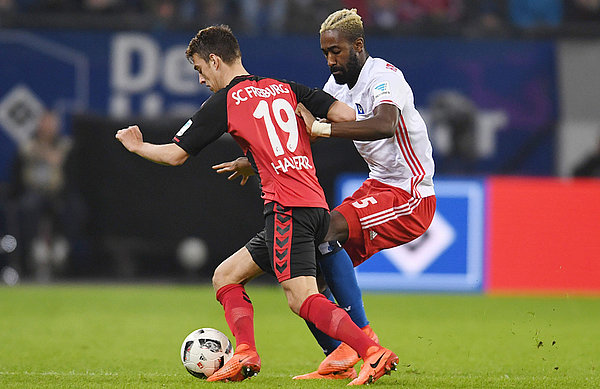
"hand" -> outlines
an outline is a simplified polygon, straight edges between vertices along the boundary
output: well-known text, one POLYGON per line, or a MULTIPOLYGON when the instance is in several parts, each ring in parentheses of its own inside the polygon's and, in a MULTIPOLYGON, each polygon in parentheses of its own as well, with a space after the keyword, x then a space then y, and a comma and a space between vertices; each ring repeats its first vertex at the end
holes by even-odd
POLYGON ((306 129, 309 135, 312 135, 312 126, 316 119, 315 118, 312 114, 302 103, 298 103, 297 107, 295 111, 296 115, 302 117, 306 125, 306 129))
POLYGON ((331 124, 326 122, 317 121, 310 111, 301 103, 299 103, 295 111, 297 115, 302 117, 306 125, 306 130, 311 138, 311 142, 317 137, 331 137, 331 124))
POLYGON ((127 150, 131 152, 135 152, 143 143, 143 137, 141 132, 138 126, 134 125, 124 129, 118 130, 115 136, 123 145, 127 150))
POLYGON ((242 177, 240 185, 245 185, 248 180, 249 176, 256 175, 250 163, 246 157, 240 157, 233 161, 225 162, 212 166, 213 169, 219 174, 223 173, 234 172, 228 176, 228 180, 232 180, 240 176, 242 177))

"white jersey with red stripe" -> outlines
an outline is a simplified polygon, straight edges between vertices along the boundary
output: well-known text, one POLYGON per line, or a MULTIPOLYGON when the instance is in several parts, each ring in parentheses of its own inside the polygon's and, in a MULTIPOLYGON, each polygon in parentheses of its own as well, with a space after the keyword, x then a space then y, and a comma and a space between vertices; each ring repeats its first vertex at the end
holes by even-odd
POLYGON ((350 90, 347 84, 339 85, 331 75, 325 86, 324 90, 355 109, 357 120, 361 121, 373 117, 375 108, 382 104, 393 104, 400 110, 399 124, 393 137, 372 141, 354 141, 355 146, 370 168, 369 177, 389 185, 403 189, 415 198, 427 197, 435 194, 433 185, 434 163, 432 156, 432 148, 425 123, 414 105, 414 97, 411 89, 400 70, 383 59, 368 57, 361 71, 356 85, 350 90))

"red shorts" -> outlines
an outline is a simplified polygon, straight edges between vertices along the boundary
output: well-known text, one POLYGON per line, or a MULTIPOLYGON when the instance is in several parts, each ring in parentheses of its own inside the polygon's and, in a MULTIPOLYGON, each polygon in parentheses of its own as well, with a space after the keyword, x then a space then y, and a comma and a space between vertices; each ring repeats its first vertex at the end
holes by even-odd
POLYGON ((414 198, 407 192, 399 188, 384 184, 374 179, 368 179, 363 184, 353 195, 347 198, 334 210, 340 212, 347 221, 349 228, 349 237, 343 245, 355 267, 381 250, 398 246, 410 242, 423 234, 432 222, 436 206, 436 196, 431 196, 423 198, 414 198))

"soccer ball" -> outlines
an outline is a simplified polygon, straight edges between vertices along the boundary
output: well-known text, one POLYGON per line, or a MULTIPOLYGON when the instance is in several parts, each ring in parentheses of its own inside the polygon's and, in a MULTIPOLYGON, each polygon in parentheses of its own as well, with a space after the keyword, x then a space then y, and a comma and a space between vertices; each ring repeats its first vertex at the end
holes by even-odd
POLYGON ((233 347, 227 336, 218 330, 211 328, 201 328, 194 331, 187 336, 183 342, 181 348, 181 359, 184 366, 189 373, 198 378, 207 378, 224 365, 233 356, 233 347))

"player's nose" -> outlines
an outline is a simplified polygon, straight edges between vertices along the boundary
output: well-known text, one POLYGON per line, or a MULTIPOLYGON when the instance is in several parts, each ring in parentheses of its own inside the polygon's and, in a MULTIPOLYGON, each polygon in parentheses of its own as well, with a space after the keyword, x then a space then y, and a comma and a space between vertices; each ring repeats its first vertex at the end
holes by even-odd
POLYGON ((327 63, 330 67, 337 64, 337 62, 336 57, 332 54, 327 54, 327 63))

